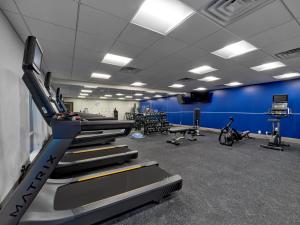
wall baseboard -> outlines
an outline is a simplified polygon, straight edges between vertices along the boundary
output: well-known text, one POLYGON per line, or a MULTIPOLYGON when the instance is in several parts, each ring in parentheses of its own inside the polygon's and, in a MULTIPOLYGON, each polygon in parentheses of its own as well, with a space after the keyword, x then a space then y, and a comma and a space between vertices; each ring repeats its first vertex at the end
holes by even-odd
MULTIPOLYGON (((282 136, 282 141, 285 142, 291 143, 300 144, 300 139, 295 138, 283 137, 282 136)), ((250 133, 250 136, 258 139, 262 139, 267 140, 269 139, 269 135, 253 133, 250 133)), ((220 133, 220 129, 213 128, 201 127, 200 130, 205 131, 216 133, 220 133)))

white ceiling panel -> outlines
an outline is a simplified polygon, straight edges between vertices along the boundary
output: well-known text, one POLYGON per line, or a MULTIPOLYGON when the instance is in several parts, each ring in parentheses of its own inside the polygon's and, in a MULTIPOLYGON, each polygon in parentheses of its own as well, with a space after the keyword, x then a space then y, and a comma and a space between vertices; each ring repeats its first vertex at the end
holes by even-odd
POLYGON ((247 54, 246 54, 233 58, 233 60, 237 62, 246 67, 251 67, 256 66, 261 64, 270 62, 275 61, 274 57, 271 56, 259 50, 258 51, 254 51, 247 54))
POLYGON ((53 41, 58 41, 63 42, 67 44, 72 44, 74 43, 75 31, 71 29, 55 25, 37 20, 26 17, 25 18, 25 19, 32 32, 32 35, 39 37, 37 38, 42 38, 53 41))
POLYGON ((122 30, 124 29, 127 24, 128 23, 110 14, 99 11, 83 5, 80 8, 79 19, 78 30, 87 32, 91 34, 101 35, 101 37, 105 39, 109 38, 113 39, 117 37, 122 30))
POLYGON ((209 52, 211 52, 224 47, 225 46, 241 40, 239 37, 232 33, 224 29, 221 30, 206 38, 197 43, 197 45, 198 47, 206 50, 209 52))
POLYGON ((49 53, 48 53, 44 56, 49 70, 52 72, 54 77, 56 77, 66 79, 70 79, 71 75, 71 68, 72 62, 71 58, 66 57, 62 56, 59 56, 55 54, 49 53))
POLYGON ((13 12, 18 13, 18 11, 16 7, 16 6, 12 0, 1 0, 0 3, 0 8, 4 10, 7 10, 13 12))
POLYGON ((203 16, 199 14, 194 14, 194 15, 178 27, 171 32, 168 36, 173 37, 180 40, 190 44, 200 40, 201 39, 221 29, 221 27, 215 23, 207 19, 203 16))
POLYGON ((147 51, 151 51, 157 53, 162 57, 172 54, 187 46, 184 42, 173 39, 169 37, 164 37, 156 42, 154 45, 147 49, 145 50, 147 51))
POLYGON ((14 28, 23 39, 23 37, 27 38, 26 37, 31 34, 30 33, 27 28, 21 16, 18 14, 12 12, 6 11, 4 11, 4 12, 8 19, 10 21, 14 28))
POLYGON ((291 21, 274 28, 270 29, 259 34, 249 39, 249 41, 253 44, 258 47, 262 47, 289 39, 291 39, 295 37, 300 36, 300 28, 298 24, 295 20, 291 21))
POLYGON ((208 54, 210 54, 205 50, 201 49, 198 45, 198 44, 194 45, 191 45, 177 52, 175 55, 184 59, 188 61, 189 61, 193 60, 198 59, 208 54))
POLYGON ((273 27, 275 27, 287 22, 293 19, 288 11, 284 7, 280 1, 276 1, 252 13, 236 22, 232 24, 227 26, 227 29, 240 36, 244 38, 250 37, 258 34, 273 27))
POLYGON ((111 47, 114 41, 110 38, 105 38, 100 35, 94 35, 82 32, 77 32, 77 35, 76 46, 80 48, 84 48, 90 50, 94 52, 94 51, 103 52, 107 52, 111 47))
POLYGON ((117 41, 109 51, 110 53, 127 57, 131 58, 135 58, 136 55, 140 53, 143 49, 139 47, 138 47, 123 43, 124 42, 117 41))
POLYGON ((76 1, 68 0, 25 0, 27 1, 21 0, 16 0, 17 3, 23 15, 30 17, 35 18, 52 23, 59 25, 64 26, 75 29, 76 25, 77 5, 76 1))
POLYGON ((193 8, 193 9, 198 10, 202 7, 206 5, 212 1, 210 0, 182 0, 182 2, 186 3, 188 5, 193 8))
POLYGON ((129 24, 123 32, 119 38, 119 40, 123 42, 131 45, 140 47, 144 48, 148 47, 152 44, 159 39, 163 37, 163 36, 157 33, 143 28, 139 26, 137 26, 133 24, 129 24))
POLYGON ((96 50, 87 49, 82 47, 76 46, 75 53, 75 58, 80 59, 86 60, 92 62, 100 62, 103 57, 104 57, 104 53, 96 50))
POLYGON ((47 56, 50 55, 54 58, 57 57, 68 58, 71 62, 73 53, 73 48, 71 45, 67 45, 64 43, 57 41, 51 41, 46 39, 40 38, 39 37, 39 42, 41 45, 45 55, 47 56))
POLYGON ((297 37, 292 39, 287 40, 277 43, 266 46, 264 48, 265 51, 272 55, 285 51, 300 47, 300 36, 297 37))
POLYGON ((82 2, 95 8, 99 10, 108 12, 116 16, 124 18, 128 20, 132 20, 131 19, 135 14, 138 9, 144 0, 94 0, 83 0, 82 2))
POLYGON ((289 9, 293 14, 295 17, 300 18, 300 1, 298 0, 283 0, 283 1, 289 9))

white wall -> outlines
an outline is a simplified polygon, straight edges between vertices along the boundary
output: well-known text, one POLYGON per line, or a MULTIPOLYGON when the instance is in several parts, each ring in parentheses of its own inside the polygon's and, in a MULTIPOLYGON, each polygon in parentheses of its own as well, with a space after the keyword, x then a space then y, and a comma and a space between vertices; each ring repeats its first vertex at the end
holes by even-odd
POLYGON ((0 83, 0 163, 1 167, 0 172, 0 202, 19 176, 19 173, 22 163, 27 160, 29 153, 29 95, 27 89, 21 80, 22 72, 23 43, 20 40, 0 10, 0 83))
POLYGON ((130 112, 131 108, 134 106, 135 102, 138 108, 139 104, 139 103, 135 101, 127 101, 107 100, 101 100, 103 99, 97 100, 81 99, 77 99, 65 98, 64 101, 69 102, 73 102, 74 106, 74 112, 78 112, 82 111, 86 108, 88 108, 88 112, 91 113, 99 114, 99 113, 105 116, 109 116, 109 117, 113 116, 113 111, 116 107, 119 113, 119 120, 121 120, 125 119, 124 116, 126 112, 130 112))
POLYGON ((30 151, 41 149, 42 145, 49 134, 49 128, 42 118, 34 103, 32 109, 29 108, 29 102, 30 96, 27 88, 21 78, 23 74, 22 67, 24 44, 19 38, 0 10, 0 163, 1 167, 0 174, 0 201, 2 200, 15 182, 19 178, 21 167, 29 158, 30 151), (32 110, 33 120, 33 149, 30 149, 30 110, 32 110))

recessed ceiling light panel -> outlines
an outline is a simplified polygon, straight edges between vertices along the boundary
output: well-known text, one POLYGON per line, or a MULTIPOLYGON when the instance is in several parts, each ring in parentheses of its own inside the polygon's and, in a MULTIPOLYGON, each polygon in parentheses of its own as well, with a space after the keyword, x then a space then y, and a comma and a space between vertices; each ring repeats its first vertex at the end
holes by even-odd
POLYGON ((204 91, 208 89, 204 87, 203 87, 199 87, 193 90, 198 91, 204 91))
POLYGON ((160 98, 164 96, 161 95, 154 95, 155 98, 160 98))
POLYGON ((100 99, 107 99, 107 97, 103 96, 101 96, 100 99))
POLYGON ((274 69, 286 66, 286 65, 281 62, 277 61, 278 62, 272 62, 259 65, 260 66, 251 67, 251 69, 259 72, 262 71, 274 69))
POLYGON ((149 99, 151 98, 149 97, 144 97, 144 99, 148 100, 149 99))
POLYGON ((130 99, 134 98, 131 96, 125 96, 125 98, 130 99))
POLYGON ((123 96, 125 94, 120 93, 115 94, 118 96, 123 96))
POLYGON ((131 21, 131 23, 164 35, 166 35, 176 27, 186 20, 188 18, 196 12, 193 9, 186 5, 182 2, 178 0, 145 0, 131 21))
POLYGON ((90 90, 82 89, 81 92, 84 93, 92 93, 92 90, 90 90))
POLYGON ((101 62, 103 63, 119 66, 124 66, 128 64, 128 63, 132 61, 132 58, 130 58, 122 56, 112 54, 108 53, 107 53, 101 62))
POLYGON ((143 94, 141 93, 136 93, 133 95, 138 96, 143 96, 143 94))
POLYGON ((138 86, 139 87, 147 85, 145 84, 147 83, 139 82, 135 82, 130 85, 134 86, 138 86))
POLYGON ((86 93, 80 93, 80 96, 88 96, 90 94, 86 93))
POLYGON ((91 78, 104 79, 108 79, 112 76, 108 74, 96 73, 92 73, 91 76, 91 78))
POLYGON ((86 96, 78 96, 78 98, 86 98, 86 96))
POLYGON ((106 94, 103 96, 108 97, 112 97, 112 95, 110 94, 106 94))
POLYGON ((228 86, 233 87, 235 86, 239 86, 243 84, 239 82, 231 82, 224 85, 228 86))
POLYGON ((99 87, 98 86, 86 85, 84 85, 84 89, 85 88, 95 89, 99 87))
POLYGON ((218 80, 220 80, 220 78, 213 76, 207 76, 205 77, 197 80, 207 82, 212 82, 218 80))
POLYGON ((122 98, 118 98, 118 100, 124 100, 126 98, 120 97, 122 98))
POLYGON ((207 73, 218 70, 214 68, 206 65, 198 67, 197 67, 188 71, 189 72, 197 74, 203 74, 207 73))
POLYGON ((290 79, 298 77, 300 77, 300 73, 296 72, 292 73, 286 73, 281 75, 273 76, 275 79, 290 79))
POLYGON ((252 51, 257 50, 257 48, 251 44, 243 40, 226 46, 220 49, 213 52, 211 53, 222 58, 227 59, 242 55, 252 51))
POLYGON ((168 87, 175 88, 182 88, 186 85, 180 84, 173 84, 170 86, 168 87))

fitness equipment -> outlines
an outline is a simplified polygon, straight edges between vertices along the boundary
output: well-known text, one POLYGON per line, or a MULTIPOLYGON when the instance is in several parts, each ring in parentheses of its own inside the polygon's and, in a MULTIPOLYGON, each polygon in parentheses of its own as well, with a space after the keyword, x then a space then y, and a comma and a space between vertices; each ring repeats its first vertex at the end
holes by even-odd
POLYGON ((271 136, 267 145, 260 145, 261 147, 275 150, 284 151, 284 147, 289 147, 289 145, 287 144, 282 143, 281 138, 280 125, 281 119, 286 118, 292 114, 290 109, 288 106, 288 97, 287 93, 282 95, 273 95, 272 100, 272 107, 266 115, 267 115, 272 118, 269 118, 268 121, 272 123, 272 131, 271 136))
POLYGON ((180 143, 184 140, 195 141, 198 139, 194 136, 196 136, 196 127, 182 126, 175 126, 177 127, 172 127, 169 129, 169 133, 172 134, 174 134, 174 136, 172 139, 165 141, 168 143, 176 145, 180 145, 180 143), (179 137, 178 135, 179 133, 179 137))
MULTIPOLYGON (((103 117, 98 115, 92 114, 86 115, 88 114, 84 114, 68 112, 62 100, 60 92, 60 88, 57 88, 56 93, 56 95, 53 95, 53 91, 51 87, 51 72, 47 72, 45 76, 44 83, 45 88, 48 92, 47 96, 48 96, 50 100, 53 105, 57 110, 58 111, 64 114, 74 118, 77 117, 77 119, 84 120, 94 121, 95 120, 104 120, 113 119, 115 118, 109 117, 103 117), (80 116, 83 115, 85 116, 80 116)), ((114 133, 115 134, 109 133, 103 134, 102 135, 103 131, 88 131, 90 132, 84 131, 86 132, 83 132, 74 139, 72 144, 69 148, 79 148, 91 146, 96 145, 106 145, 111 143, 115 141, 115 137, 118 137, 118 134, 114 133)))
POLYGON ((26 42, 23 63, 23 69, 24 73, 22 78, 32 95, 33 99, 44 119, 52 129, 52 135, 31 164, 27 166, 19 180, 1 204, 0 219, 2 225, 26 225, 31 224, 42 225, 58 225, 93 224, 150 202, 158 202, 163 198, 180 189, 183 181, 179 175, 172 176, 165 171, 159 168, 156 162, 142 163, 112 170, 64 180, 55 180, 46 182, 76 135, 83 131, 114 129, 125 129, 126 133, 130 132, 132 124, 124 121, 86 121, 74 120, 67 115, 59 114, 46 96, 48 92, 36 76, 40 73, 42 58, 42 52, 35 37, 29 36, 26 42))
POLYGON ((242 140, 244 138, 250 139, 251 137, 249 136, 250 132, 250 131, 239 132, 235 129, 231 127, 231 126, 234 121, 233 117, 231 117, 230 116, 229 121, 225 127, 221 129, 221 131, 219 137, 219 143, 223 145, 231 146, 235 143, 234 142, 242 140))
POLYGON ((205 136, 205 135, 200 133, 200 114, 201 116, 200 110, 199 108, 195 108, 194 110, 193 117, 193 124, 196 129, 196 131, 195 135, 198 136, 205 136))
MULTIPOLYGON (((138 157, 138 151, 134 150, 130 150, 127 145, 119 145, 99 146, 97 145, 112 142, 109 140, 114 140, 115 137, 125 136, 127 134, 123 132, 110 133, 102 134, 98 131, 92 131, 93 133, 90 131, 85 131, 76 136, 68 150, 64 155, 51 175, 51 178, 59 178, 66 177, 70 175, 74 175, 78 173, 82 173, 84 171, 89 171, 93 169, 115 164, 121 164, 136 158, 138 157), (76 145, 74 147, 74 140, 78 141, 84 139, 86 140, 83 143, 86 145, 89 140, 89 146, 93 144, 98 146, 89 147, 80 147, 76 145)), ((44 97, 49 99, 53 107, 56 111, 60 111, 57 102, 52 98, 50 84, 50 76, 48 72, 44 84, 49 93, 41 92, 44 97)), ((36 76, 36 78, 39 83, 43 82, 40 80, 41 76, 36 76)), ((133 127, 133 122, 128 120, 128 125, 133 127)), ((70 115, 67 111, 64 115, 70 117, 71 113, 70 115)), ((28 82, 34 82, 33 78, 32 80, 28 80, 28 82)), ((82 146, 84 144, 78 143, 82 146)))
POLYGON ((125 119, 135 120, 135 130, 143 130, 144 134, 150 134, 156 132, 164 133, 168 132, 169 128, 170 128, 169 123, 167 119, 167 114, 164 112, 152 112, 147 114, 139 113, 129 113, 129 112, 125 114, 125 119))

